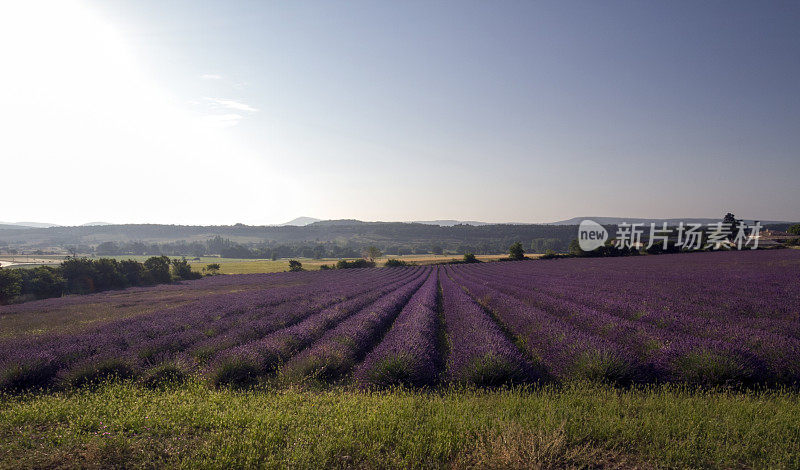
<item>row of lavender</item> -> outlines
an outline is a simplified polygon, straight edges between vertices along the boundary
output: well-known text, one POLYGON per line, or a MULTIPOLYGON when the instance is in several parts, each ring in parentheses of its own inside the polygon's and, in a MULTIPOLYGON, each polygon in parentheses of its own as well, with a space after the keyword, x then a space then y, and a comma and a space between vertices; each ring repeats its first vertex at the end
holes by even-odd
POLYGON ((314 273, 316 282, 205 297, 200 302, 109 323, 74 334, 54 334, 30 338, 12 339, 0 342, 0 379, 4 388, 17 389, 48 386, 54 384, 73 386, 109 375, 129 376, 168 363, 179 363, 183 368, 199 370, 229 349, 270 336, 274 332, 289 331, 314 319, 325 318, 322 324, 326 329, 334 321, 342 319, 421 276, 426 270, 422 268, 402 268, 394 270, 359 270, 314 273), (329 320, 332 311, 339 316, 329 320))
POLYGON ((600 261, 568 260, 469 266, 449 270, 470 295, 493 313, 522 347, 551 376, 562 379, 579 377, 627 382, 750 383, 799 383, 800 376, 800 251, 772 251, 766 252, 697 254, 600 261))
POLYGON ((271 279, 264 289, 204 297, 202 301, 96 327, 82 333, 0 341, 0 386, 18 388, 56 383, 74 386, 108 374, 133 375, 171 364, 208 376, 214 383, 253 383, 276 374, 284 379, 337 381, 352 378, 360 384, 410 384, 469 383, 485 385, 580 378, 621 383, 797 383, 800 376, 800 250, 777 252, 719 253, 591 260, 555 260, 430 267, 336 271, 285 275, 286 283, 271 279))

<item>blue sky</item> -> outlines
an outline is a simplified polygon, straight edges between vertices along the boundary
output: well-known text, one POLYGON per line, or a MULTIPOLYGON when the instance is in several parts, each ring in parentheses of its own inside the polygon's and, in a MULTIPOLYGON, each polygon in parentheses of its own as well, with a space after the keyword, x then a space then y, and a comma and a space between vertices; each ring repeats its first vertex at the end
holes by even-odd
POLYGON ((192 223, 277 223, 300 215, 371 220, 419 220, 445 218, 493 221, 544 222, 585 215, 647 217, 708 217, 731 211, 746 218, 800 220, 800 3, 785 2, 306 2, 88 1, 14 5, 2 46, 15 48, 13 76, 0 94, 12 140, 0 144, 5 166, 18 176, 10 186, 26 194, 38 178, 37 194, 3 210, 2 219, 79 223, 86 221, 192 223), (49 204, 55 194, 69 199, 69 205, 49 204))

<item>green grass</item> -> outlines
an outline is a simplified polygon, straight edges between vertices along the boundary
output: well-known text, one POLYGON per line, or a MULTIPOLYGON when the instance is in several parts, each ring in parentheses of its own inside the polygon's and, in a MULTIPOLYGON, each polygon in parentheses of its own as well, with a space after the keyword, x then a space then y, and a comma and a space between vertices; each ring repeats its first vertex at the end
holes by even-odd
POLYGON ((551 467, 712 467, 797 468, 800 464, 800 403, 796 392, 708 392, 670 387, 624 390, 596 384, 575 384, 560 388, 427 392, 399 390, 368 392, 339 388, 331 390, 267 389, 243 391, 216 390, 193 381, 174 388, 152 390, 126 382, 70 393, 54 393, 0 398, 0 467, 214 467, 218 468, 245 467, 321 468, 326 467, 551 467))
MULTIPOLYGON (((220 265, 220 274, 244 274, 281 272, 289 270, 289 259, 267 260, 216 258, 201 258, 201 261, 190 261, 193 270, 200 271, 209 264, 216 263, 220 265)), ((453 260, 460 260, 464 257, 460 255, 441 255, 425 254, 423 255, 384 256, 375 260, 378 266, 383 266, 388 258, 397 259, 419 265, 426 265, 440 263, 453 260)), ((294 258, 302 263, 304 270, 318 270, 323 263, 332 266, 336 264, 339 258, 312 259, 308 258, 294 258)), ((496 255, 476 255, 477 259, 484 261, 495 261, 508 255, 498 254, 496 255)), ((535 258, 542 255, 532 254, 528 258, 535 258)))
MULTIPOLYGON (((220 265, 220 274, 246 274, 283 272, 289 270, 289 258, 275 260, 263 259, 248 259, 209 257, 200 257, 198 262, 191 256, 186 257, 193 270, 200 272, 208 265, 215 263, 220 265)), ((384 256, 376 260, 378 266, 382 266, 390 258, 403 260, 414 264, 423 265, 439 263, 447 261, 464 259, 462 255, 446 255, 422 254, 420 255, 384 256)), ((301 262, 305 270, 318 270, 322 264, 335 265, 339 258, 312 259, 299 257, 295 258, 301 262)), ((120 261, 130 259, 142 262, 155 255, 106 255, 102 256, 88 256, 93 259, 110 258, 120 261)), ((62 262, 66 255, 32 255, 13 257, 18 262, 33 259, 41 260, 46 259, 62 262)), ((481 261, 492 261, 509 256, 506 254, 498 254, 494 255, 475 255, 481 261)), ((38 262, 25 265, 18 265, 14 267, 31 268, 44 265, 38 262)), ((0 258, 5 261, 11 261, 12 257, 8 255, 0 258)), ((535 258, 542 255, 528 254, 528 258, 535 258)), ((173 259, 180 259, 180 256, 169 256, 173 259)))

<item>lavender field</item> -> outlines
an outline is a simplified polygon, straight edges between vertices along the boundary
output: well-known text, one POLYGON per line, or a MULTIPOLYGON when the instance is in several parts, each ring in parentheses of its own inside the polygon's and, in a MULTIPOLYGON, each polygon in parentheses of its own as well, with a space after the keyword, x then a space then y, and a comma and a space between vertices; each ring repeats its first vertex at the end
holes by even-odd
POLYGON ((711 385, 791 385, 800 381, 800 250, 776 250, 614 258, 549 260, 211 277, 178 285, 54 299, 0 308, 0 387, 9 391, 43 388, 72 388, 113 376, 157 382, 160 378, 196 375, 216 385, 247 385, 274 378, 292 383, 310 380, 366 386, 383 385, 435 386, 451 384, 491 385, 586 380, 617 384, 668 383, 711 385), (65 328, 9 330, 67 308, 65 328), (113 305, 124 308, 133 302, 141 308, 115 318, 113 305), (107 308, 106 321, 88 310, 107 308), (81 314, 89 315, 93 321, 80 324, 81 314), (166 295, 175 302, 165 305, 161 300, 166 295))

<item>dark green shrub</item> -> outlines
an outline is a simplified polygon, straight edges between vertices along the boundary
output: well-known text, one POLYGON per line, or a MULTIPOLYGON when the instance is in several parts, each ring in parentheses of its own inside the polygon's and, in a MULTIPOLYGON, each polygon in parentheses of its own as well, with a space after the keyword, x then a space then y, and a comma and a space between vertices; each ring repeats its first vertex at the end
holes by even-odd
POLYGON ((631 365, 622 358, 616 356, 605 351, 588 351, 579 356, 573 366, 571 375, 577 379, 582 379, 601 383, 622 384, 629 384, 633 377, 633 371, 631 365))
POLYGON ((0 267, 0 304, 8 303, 20 295, 22 290, 22 277, 18 270, 4 269, 0 267))
POLYGON ((75 388, 98 385, 104 382, 112 380, 121 380, 131 378, 135 376, 136 372, 133 366, 124 360, 115 358, 100 361, 96 363, 79 366, 74 369, 69 371, 65 376, 63 381, 66 386, 75 388))
POLYGON ((291 259, 293 260, 289 260, 289 271, 295 272, 302 271, 303 271, 302 264, 301 262, 291 259))
POLYGON ((369 379, 372 384, 383 386, 408 385, 422 385, 415 383, 415 380, 411 363, 407 357, 401 356, 392 356, 384 359, 376 364, 369 373, 369 379))
POLYGON ((490 387, 524 382, 525 378, 523 371, 513 364, 503 358, 490 354, 475 359, 468 367, 465 372, 463 377, 466 382, 479 386, 485 386, 490 387))
POLYGON ((509 247, 509 257, 514 260, 522 260, 525 258, 524 253, 524 248, 520 242, 516 242, 509 247))
POLYGON ((409 263, 403 260, 397 259, 389 259, 385 262, 384 266, 389 267, 400 267, 409 266, 409 263))
POLYGON ((27 364, 21 365, 17 364, 13 364, 7 367, 0 375, 0 390, 5 391, 16 392, 35 389, 42 389, 48 387, 52 382, 58 370, 57 364, 50 360, 44 359, 27 364))
POLYGON ((172 362, 168 362, 147 370, 141 379, 142 385, 149 388, 159 388, 171 385, 175 385, 183 383, 187 380, 188 375, 184 369, 179 365, 172 362))
POLYGON ((202 276, 202 274, 198 272, 192 270, 191 267, 185 258, 181 258, 180 260, 174 259, 171 261, 173 274, 178 279, 183 280, 187 280, 200 279, 202 276))
POLYGON ((754 373, 744 360, 705 350, 688 352, 680 357, 674 362, 680 375, 679 380, 692 384, 711 386, 722 385, 731 385, 746 384, 752 381, 754 373))
POLYGON ((224 359, 213 369, 210 375, 210 379, 212 384, 217 387, 229 386, 236 387, 245 387, 255 385, 262 374, 261 369, 255 361, 248 358, 234 357, 224 359))
POLYGON ((336 269, 364 268, 368 268, 375 267, 375 262, 364 259, 357 259, 352 261, 344 260, 339 260, 336 265, 336 269))

